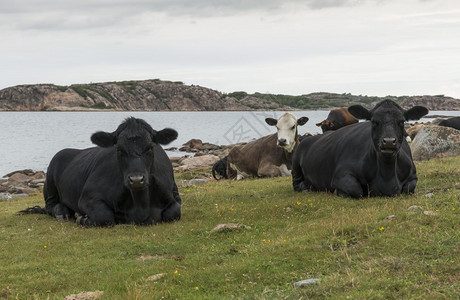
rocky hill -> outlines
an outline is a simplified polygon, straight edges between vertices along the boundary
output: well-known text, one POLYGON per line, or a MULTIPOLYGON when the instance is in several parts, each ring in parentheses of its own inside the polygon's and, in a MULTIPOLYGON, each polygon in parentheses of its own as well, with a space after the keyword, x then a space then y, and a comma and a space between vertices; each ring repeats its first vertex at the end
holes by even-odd
POLYGON ((431 110, 460 110, 460 100, 449 97, 446 97, 442 95, 436 96, 417 96, 409 97, 402 101, 400 104, 403 108, 407 108, 412 107, 418 105, 423 106, 431 110))
POLYGON ((146 80, 144 81, 132 81, 86 84, 77 84, 69 86, 60 86, 49 84, 25 85, 16 86, 0 90, 0 110, 36 111, 59 110, 86 110, 95 109, 163 111, 204 111, 270 109, 289 109, 291 108, 269 100, 259 99, 249 96, 239 99, 231 97, 214 90, 194 85, 185 85, 181 82, 175 82, 156 80, 146 80))
POLYGON ((415 105, 423 105, 432 110, 460 110, 460 100, 442 96, 432 96, 372 97, 359 95, 327 93, 313 93, 299 96, 238 92, 227 94, 204 87, 193 85, 186 85, 181 82, 164 81, 157 79, 151 80, 114 82, 83 84, 76 84, 68 86, 59 86, 51 84, 22 85, 6 88, 0 91, 0 110, 28 111, 97 110, 164 111, 211 111, 234 110, 280 110, 303 109, 322 109, 359 104, 369 108, 373 106, 384 98, 393 100, 406 108, 415 105))

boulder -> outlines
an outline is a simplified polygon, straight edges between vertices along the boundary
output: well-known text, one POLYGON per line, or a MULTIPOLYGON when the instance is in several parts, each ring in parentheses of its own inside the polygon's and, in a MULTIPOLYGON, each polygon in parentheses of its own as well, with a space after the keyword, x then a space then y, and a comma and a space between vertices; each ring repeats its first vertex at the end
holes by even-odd
POLYGON ((454 156, 460 155, 460 131, 452 128, 433 125, 431 126, 424 126, 415 137, 411 145, 412 154, 414 160, 428 160, 432 158, 454 156))
POLYGON ((208 167, 212 166, 215 163, 219 160, 219 157, 215 155, 205 155, 197 157, 186 158, 181 161, 181 165, 177 168, 179 171, 183 171, 187 170, 191 168, 208 167))
POLYGON ((22 173, 15 173, 9 177, 9 181, 11 181, 23 183, 28 182, 30 181, 30 177, 22 173))
POLYGON ((194 152, 195 152, 202 149, 203 143, 200 139, 192 139, 190 140, 184 144, 183 145, 179 150, 179 151, 194 152))

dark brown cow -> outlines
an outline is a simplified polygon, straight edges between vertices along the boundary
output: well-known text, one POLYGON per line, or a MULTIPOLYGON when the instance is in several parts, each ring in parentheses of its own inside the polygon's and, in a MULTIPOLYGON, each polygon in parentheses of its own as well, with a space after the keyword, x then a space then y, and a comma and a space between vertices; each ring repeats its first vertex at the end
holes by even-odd
POLYGON ((331 110, 326 119, 321 122, 316 124, 316 126, 321 127, 323 133, 327 131, 334 130, 336 130, 344 126, 349 125, 355 123, 359 122, 358 121, 355 117, 348 112, 348 108, 346 107, 340 107, 342 108, 338 108, 331 110))
POLYGON ((266 123, 277 128, 277 133, 263 137, 244 145, 235 147, 231 150, 227 158, 227 174, 228 178, 235 178, 238 180, 248 177, 266 177, 287 176, 291 176, 292 155, 299 142, 298 139, 297 126, 303 125, 308 121, 308 117, 302 117, 298 119, 293 115, 289 113, 284 113, 278 120, 271 118, 265 119, 266 123))

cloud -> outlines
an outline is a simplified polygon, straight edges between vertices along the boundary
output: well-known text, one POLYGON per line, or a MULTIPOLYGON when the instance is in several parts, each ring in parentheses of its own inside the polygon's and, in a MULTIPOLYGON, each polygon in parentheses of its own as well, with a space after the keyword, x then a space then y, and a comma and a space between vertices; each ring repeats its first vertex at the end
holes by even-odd
POLYGON ((19 30, 69 30, 82 29, 94 27, 111 26, 122 23, 127 19, 132 19, 147 13, 165 14, 174 17, 204 18, 224 16, 232 16, 256 12, 262 14, 282 14, 288 10, 313 10, 339 7, 358 6, 370 2, 380 3, 386 1, 380 0, 249 0, 244 1, 214 0, 134 0, 130 1, 124 0, 86 0, 72 1, 50 0, 19 0, 17 1, 3 1, 0 5, 0 25, 9 24, 19 30))

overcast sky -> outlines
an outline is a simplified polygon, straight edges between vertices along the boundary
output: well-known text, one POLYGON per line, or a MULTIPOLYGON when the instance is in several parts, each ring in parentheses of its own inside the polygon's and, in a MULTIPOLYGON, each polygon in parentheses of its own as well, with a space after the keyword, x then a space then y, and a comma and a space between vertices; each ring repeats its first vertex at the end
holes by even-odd
POLYGON ((359 94, 372 96, 440 94, 460 98, 460 0, 238 0, 83 0, 73 1, 51 0, 0 0, 0 89, 21 84, 50 83, 61 85, 95 82, 153 79, 180 81, 226 92, 238 91, 275 93, 297 95, 320 91, 359 94))

